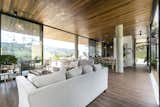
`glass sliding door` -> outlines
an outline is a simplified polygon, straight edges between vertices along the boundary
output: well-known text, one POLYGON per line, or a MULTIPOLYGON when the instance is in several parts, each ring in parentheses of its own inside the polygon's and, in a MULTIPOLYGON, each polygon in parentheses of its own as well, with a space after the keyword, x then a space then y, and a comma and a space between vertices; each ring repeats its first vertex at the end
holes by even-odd
POLYGON ((87 38, 82 37, 78 37, 78 58, 83 59, 88 59, 89 55, 89 39, 87 38))
POLYGON ((96 41, 94 40, 90 40, 89 38, 89 56, 90 58, 94 58, 96 54, 96 41))
POLYGON ((5 15, 2 14, 1 19, 1 54, 4 55, 13 55, 18 58, 18 62, 20 63, 26 61, 33 60, 37 59, 42 60, 42 46, 41 29, 41 25, 33 23, 16 18, 5 15))
POLYGON ((102 55, 102 42, 96 42, 96 57, 101 57, 102 55))
POLYGON ((54 61, 66 59, 74 59, 75 57, 75 40, 74 42, 75 36, 65 32, 51 28, 47 27, 44 27, 44 39, 43 37, 44 44, 43 42, 44 46, 44 61, 47 60, 54 60, 54 61))
POLYGON ((142 36, 138 35, 136 37, 135 52, 136 50, 135 55, 136 61, 136 65, 146 65, 147 63, 147 35, 140 35, 142 36))
POLYGON ((159 16, 159 5, 157 5, 156 9, 155 14, 152 25, 151 26, 151 39, 150 37, 151 41, 151 45, 150 43, 151 47, 150 45, 151 51, 150 49, 151 53, 150 53, 151 55, 150 56, 151 60, 150 58, 151 63, 150 61, 151 65, 151 72, 152 72, 155 79, 158 85, 159 85, 159 22, 158 24, 159 16))

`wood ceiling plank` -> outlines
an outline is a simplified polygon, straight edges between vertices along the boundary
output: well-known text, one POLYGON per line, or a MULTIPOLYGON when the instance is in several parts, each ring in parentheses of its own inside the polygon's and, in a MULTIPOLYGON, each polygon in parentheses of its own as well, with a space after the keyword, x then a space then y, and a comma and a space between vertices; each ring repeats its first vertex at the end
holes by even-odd
POLYGON ((2 9, 4 12, 9 12, 10 8, 10 6, 11 0, 3 0, 3 4, 2 9))
MULTIPOLYGON (((74 33, 92 38, 109 38, 114 37, 114 33, 115 25, 120 24, 124 24, 124 33, 134 35, 137 31, 138 27, 140 30, 141 26, 142 26, 147 26, 150 20, 152 1, 154 0, 0 0, 1 5, 0 6, 1 7, 3 12, 12 13, 15 9, 18 13, 18 17, 19 16, 26 18, 55 27, 74 33)), ((145 27, 141 28, 145 29, 145 27)))

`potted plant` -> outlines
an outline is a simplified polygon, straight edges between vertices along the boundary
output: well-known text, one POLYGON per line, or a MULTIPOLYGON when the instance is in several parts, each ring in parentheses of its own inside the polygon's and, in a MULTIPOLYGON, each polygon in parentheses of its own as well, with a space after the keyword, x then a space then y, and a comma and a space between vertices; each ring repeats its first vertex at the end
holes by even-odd
POLYGON ((0 55, 0 65, 8 65, 17 64, 17 58, 15 56, 11 55, 0 55))
POLYGON ((155 57, 154 59, 151 60, 151 67, 152 65, 154 69, 155 69, 157 65, 157 61, 155 57))

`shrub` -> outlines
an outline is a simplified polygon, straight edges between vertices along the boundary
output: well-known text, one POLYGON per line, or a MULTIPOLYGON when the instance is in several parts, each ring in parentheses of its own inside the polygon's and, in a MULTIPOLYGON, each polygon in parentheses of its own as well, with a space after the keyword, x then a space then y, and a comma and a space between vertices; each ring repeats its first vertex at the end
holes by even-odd
POLYGON ((7 65, 16 64, 17 62, 17 58, 15 56, 11 55, 0 55, 0 65, 7 65))

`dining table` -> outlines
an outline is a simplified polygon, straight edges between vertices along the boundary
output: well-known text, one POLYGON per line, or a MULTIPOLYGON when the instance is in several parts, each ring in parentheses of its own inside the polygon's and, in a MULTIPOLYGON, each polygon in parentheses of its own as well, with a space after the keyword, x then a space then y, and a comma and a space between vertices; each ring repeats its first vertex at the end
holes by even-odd
POLYGON ((99 57, 95 59, 96 61, 96 63, 107 64, 105 65, 111 66, 113 72, 114 70, 115 72, 116 63, 116 59, 113 57, 99 57))

